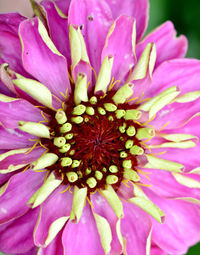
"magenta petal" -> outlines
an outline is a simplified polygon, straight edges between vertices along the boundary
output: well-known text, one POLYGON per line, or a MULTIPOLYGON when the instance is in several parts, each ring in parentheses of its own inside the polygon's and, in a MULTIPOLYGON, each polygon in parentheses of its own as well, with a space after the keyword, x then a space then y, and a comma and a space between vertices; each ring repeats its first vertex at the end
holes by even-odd
POLYGON ((150 255, 167 255, 167 253, 165 252, 157 246, 154 244, 152 244, 151 248, 150 255))
MULTIPOLYGON (((161 196, 166 198, 187 197, 191 197, 200 200, 200 194, 199 189, 195 188, 189 188, 177 182, 174 177, 170 172, 159 170, 153 169, 148 170, 146 169, 145 171, 151 172, 150 179, 150 180, 145 179, 144 183, 146 184, 150 184, 151 185, 150 189, 161 196)), ((187 177, 190 178, 196 179, 197 175, 188 174, 187 177)))
POLYGON ((15 173, 10 173, 6 174, 0 174, 0 186, 9 180, 9 178, 15 173))
POLYGON ((19 130, 20 129, 6 129, 1 126, 0 127, 0 138, 1 136, 0 143, 0 149, 8 149, 6 150, 13 149, 17 149, 21 148, 30 147, 34 144, 34 142, 29 140, 35 138, 35 137, 28 134, 19 130))
POLYGON ((159 197, 154 193, 146 190, 146 193, 151 200, 158 206, 162 209, 165 214, 165 221, 163 225, 159 223, 153 219, 153 225, 152 240, 168 254, 175 254, 173 255, 185 254, 189 246, 193 245, 198 242, 199 242, 200 238, 200 220, 199 222, 200 212, 199 207, 193 204, 187 202, 176 200, 172 200, 166 199, 159 197))
POLYGON ((68 75, 67 62, 65 57, 52 52, 43 41, 41 36, 38 31, 38 18, 33 18, 35 19, 23 21, 20 25, 19 32, 23 45, 23 54, 22 54, 24 69, 45 85, 50 89, 53 94, 62 99, 60 92, 65 94, 67 89, 69 93, 71 89, 68 75))
POLYGON ((150 98, 156 95, 162 91, 170 87, 175 86, 179 87, 183 94, 192 91, 199 90, 200 70, 200 62, 199 60, 191 59, 173 59, 175 60, 170 60, 163 63, 154 71, 153 76, 151 87, 148 91, 147 93, 145 90, 145 96, 150 98))
POLYGON ((45 175, 45 173, 36 173, 29 170, 27 170, 27 171, 16 174, 11 177, 10 180, 9 184, 5 192, 1 197, 1 201, 0 204, 1 208, 0 215, 0 224, 5 223, 15 218, 17 218, 25 214, 29 209, 28 205, 27 204, 30 198, 34 193, 41 185, 43 182, 45 175))
POLYGON ((71 63, 70 50, 69 42, 68 19, 66 18, 64 18, 59 15, 55 7, 55 4, 49 1, 45 0, 44 2, 43 0, 41 4, 45 9, 47 17, 48 26, 51 38, 57 48, 60 53, 64 55, 67 59, 67 60, 69 67, 71 63))
POLYGON ((146 29, 148 23, 149 13, 148 15, 149 9, 149 5, 148 0, 116 0, 112 1, 110 0, 106 0, 106 1, 109 5, 112 11, 113 17, 115 19, 116 19, 122 14, 126 14, 124 15, 130 16, 136 19, 137 41, 139 41, 146 29))
POLYGON ((0 83, 0 93, 8 96, 13 97, 16 95, 8 89, 4 84, 4 82, 3 84, 1 80, 0 83))
POLYGON ((72 0, 70 5, 69 12, 69 24, 78 25, 82 27, 82 33, 84 38, 86 42, 87 49, 89 56, 90 62, 92 66, 98 74, 101 63, 100 61, 101 57, 101 53, 104 46, 106 36, 113 21, 112 16, 110 9, 105 0, 72 0))
POLYGON ((25 72, 22 64, 21 55, 21 48, 20 41, 18 35, 18 29, 19 25, 25 18, 19 14, 17 13, 9 13, 5 14, 0 14, 0 49, 1 47, 0 63, 8 63, 11 68, 12 69, 19 73, 26 76, 26 72, 25 72))
POLYGON ((14 129, 18 127, 18 122, 21 121, 29 121, 38 122, 44 120, 44 119, 41 114, 41 110, 40 110, 25 100, 21 99, 9 102, 0 102, 0 109, 1 107, 0 116, 0 122, 2 122, 3 126, 10 129, 14 129))
POLYGON ((38 208, 37 208, 33 210, 30 210, 23 216, 8 223, 4 224, 0 226, 0 250, 5 253, 8 254, 16 254, 30 252, 29 250, 34 246, 33 239, 33 233, 34 227, 36 223, 39 212, 38 208))
POLYGON ((146 255, 146 249, 147 239, 150 233, 151 229, 151 223, 150 219, 146 213, 142 210, 134 205, 129 203, 123 202, 124 213, 125 215, 121 222, 121 228, 122 236, 126 239, 127 243, 126 245, 127 253, 128 254, 134 254, 146 255), (133 246, 134 248, 134 253, 133 252, 133 246))
POLYGON ((117 227, 116 226, 118 219, 113 210, 108 203, 104 197, 97 192, 93 195, 91 195, 91 202, 94 207, 94 212, 103 217, 107 220, 110 226, 112 233, 111 251, 109 252, 112 254, 121 254, 122 250, 122 248, 120 242, 119 242, 116 230, 117 227))
POLYGON ((96 251, 98 251, 98 255, 103 255, 105 254, 102 247, 100 242, 100 238, 98 232, 94 218, 92 214, 90 205, 87 202, 85 207, 84 208, 81 218, 78 224, 73 223, 69 221, 66 226, 63 232, 62 238, 62 242, 64 246, 64 249, 67 251, 67 255, 75 255, 80 254, 80 250, 81 251, 81 255, 94 255, 96 251))
POLYGON ((27 164, 27 165, 38 159, 45 151, 45 149, 41 147, 36 147, 35 149, 30 152, 26 154, 22 153, 15 154, 7 157, 1 161, 0 162, 0 169, 8 169, 10 165, 16 166, 15 165, 27 164))
POLYGON ((60 255, 64 255, 64 249, 62 243, 62 231, 60 231, 53 241, 45 248, 42 248, 40 249, 38 254, 36 255, 53 255, 55 254, 60 255))
POLYGON ((71 0, 55 0, 55 2, 59 9, 66 15, 68 15, 68 11, 71 0))
POLYGON ((138 59, 142 52, 145 48, 148 42, 149 43, 154 42, 156 46, 156 49, 157 55, 155 67, 167 60, 173 59, 176 58, 181 58, 185 56, 187 49, 187 40, 185 36, 181 35, 181 36, 177 38, 176 36, 176 32, 173 25, 174 24, 169 21, 168 21, 149 34, 138 44, 136 48, 136 54, 138 59))
POLYGON ((123 81, 125 77, 130 71, 130 69, 134 66, 135 60, 135 59, 132 46, 132 36, 134 22, 135 20, 130 17, 125 16, 121 16, 116 20, 116 24, 112 33, 108 38, 106 45, 102 52, 101 61, 103 61, 106 56, 111 55, 114 57, 114 62, 112 70, 112 76, 116 80, 118 80, 123 81))
POLYGON ((38 220, 38 224, 34 235, 35 244, 42 247, 45 246, 45 241, 47 238, 49 229, 51 224, 56 220, 61 217, 71 216, 70 215, 72 204, 73 195, 68 191, 61 194, 62 191, 66 189, 66 186, 62 186, 58 187, 49 197, 41 206, 41 215, 38 220))

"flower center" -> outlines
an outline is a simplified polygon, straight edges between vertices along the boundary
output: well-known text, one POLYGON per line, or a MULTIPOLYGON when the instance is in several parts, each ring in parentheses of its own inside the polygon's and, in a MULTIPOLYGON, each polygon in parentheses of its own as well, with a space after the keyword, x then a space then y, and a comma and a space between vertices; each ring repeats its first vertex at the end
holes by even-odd
POLYGON ((80 187, 88 187, 89 191, 93 191, 98 188, 104 189, 107 184, 114 185, 116 189, 123 179, 135 181, 139 181, 140 178, 136 169, 139 158, 144 153, 144 149, 141 143, 141 139, 146 138, 144 134, 153 131, 146 128, 142 128, 137 121, 141 116, 141 112, 128 103, 116 104, 113 96, 115 92, 107 92, 106 96, 94 96, 90 97, 89 101, 76 105, 69 99, 65 110, 59 109, 56 114, 55 118, 50 124, 53 139, 45 139, 44 143, 47 144, 50 151, 58 156, 58 161, 47 169, 57 172, 57 176, 62 176, 64 183, 80 187))

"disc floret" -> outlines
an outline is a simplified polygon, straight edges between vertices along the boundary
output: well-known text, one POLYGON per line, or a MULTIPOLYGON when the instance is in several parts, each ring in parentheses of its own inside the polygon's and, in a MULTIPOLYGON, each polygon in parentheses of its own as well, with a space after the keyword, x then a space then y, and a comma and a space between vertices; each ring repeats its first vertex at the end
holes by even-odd
POLYGON ((123 179, 131 180, 136 182, 140 179, 136 169, 138 162, 138 156, 142 155, 145 150, 137 137, 138 129, 139 131, 139 139, 152 134, 151 130, 143 128, 134 121, 140 118, 142 114, 139 110, 133 109, 134 107, 123 100, 118 92, 120 90, 124 93, 122 88, 124 87, 132 90, 132 85, 126 84, 116 92, 116 91, 109 92, 104 96, 97 95, 91 96, 87 102, 81 102, 77 105, 70 99, 66 104, 66 110, 58 109, 52 122, 51 134, 53 134, 52 139, 46 141, 52 144, 49 145, 50 151, 58 156, 57 162, 48 169, 54 170, 58 176, 62 176, 64 183, 80 187, 87 187, 89 191, 93 191, 99 188, 104 189, 109 184, 117 188, 123 179))

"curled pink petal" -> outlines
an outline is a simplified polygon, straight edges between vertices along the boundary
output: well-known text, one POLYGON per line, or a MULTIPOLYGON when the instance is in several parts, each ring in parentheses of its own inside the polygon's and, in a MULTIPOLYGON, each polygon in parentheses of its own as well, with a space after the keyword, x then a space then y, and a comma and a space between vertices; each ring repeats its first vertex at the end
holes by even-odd
POLYGON ((22 41, 23 47, 23 52, 22 57, 23 61, 23 65, 26 71, 28 72, 45 85, 50 89, 52 93, 56 95, 57 97, 62 98, 60 92, 65 94, 67 89, 69 93, 71 89, 70 87, 68 75, 67 62, 65 58, 57 53, 55 53, 51 50, 49 48, 44 42, 38 30, 38 18, 33 18, 35 19, 25 21, 20 24, 19 33, 22 41))
POLYGON ((106 0, 106 1, 109 5, 112 11, 113 17, 115 19, 122 14, 124 14, 128 16, 130 16, 136 19, 137 33, 137 41, 139 41, 146 29, 148 22, 148 18, 149 18, 148 14, 149 8, 149 2, 146 0, 125 0, 123 1, 119 0, 109 1, 111 0, 106 0))
POLYGON ((185 36, 181 35, 181 36, 176 38, 176 32, 173 25, 170 21, 168 21, 149 34, 137 45, 136 49, 136 53, 137 57, 139 57, 146 46, 148 42, 154 42, 156 46, 156 49, 157 55, 155 67, 167 60, 173 59, 176 58, 181 58, 185 56, 187 49, 187 40, 185 36), (165 50, 162 49, 165 48, 165 50))

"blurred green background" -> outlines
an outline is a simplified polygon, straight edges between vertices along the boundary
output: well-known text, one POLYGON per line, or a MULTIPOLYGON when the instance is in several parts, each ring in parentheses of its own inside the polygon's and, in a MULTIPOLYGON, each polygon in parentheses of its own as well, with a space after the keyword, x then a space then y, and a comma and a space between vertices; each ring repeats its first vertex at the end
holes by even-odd
MULTIPOLYGON (((189 43, 189 47, 187 57, 197 58, 200 59, 200 1, 194 0, 187 1, 179 0, 150 0, 150 20, 147 32, 149 32, 156 27, 167 20, 171 20, 174 24, 178 34, 184 34, 188 39, 189 43)), ((200 243, 190 249, 186 255, 200 255, 200 243)), ((0 255, 4 255, 1 252, 0 255)))

